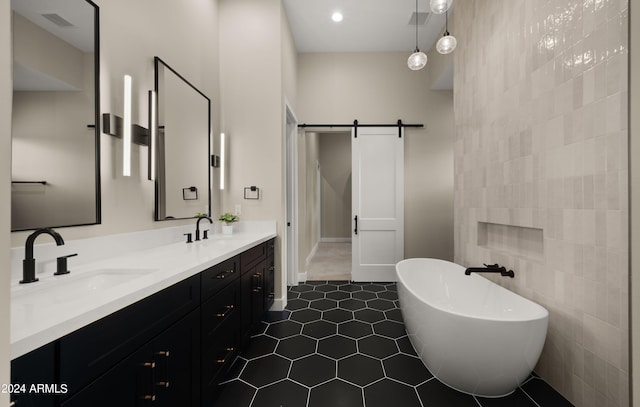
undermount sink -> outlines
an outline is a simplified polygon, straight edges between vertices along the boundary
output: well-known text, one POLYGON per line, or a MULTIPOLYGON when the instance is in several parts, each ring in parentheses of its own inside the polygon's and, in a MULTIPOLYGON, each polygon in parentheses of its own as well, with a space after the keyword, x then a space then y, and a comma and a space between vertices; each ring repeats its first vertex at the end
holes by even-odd
POLYGON ((157 269, 151 268, 130 268, 126 267, 120 268, 114 267, 84 271, 74 275, 73 271, 69 275, 59 276, 48 279, 41 279, 39 282, 33 283, 28 287, 22 286, 17 286, 18 290, 12 294, 14 297, 34 296, 41 299, 44 297, 49 301, 57 303, 88 296, 111 289, 141 277, 157 271, 157 269))
POLYGON ((107 268, 83 273, 64 283, 67 289, 83 291, 90 291, 103 290, 129 281, 134 278, 156 271, 156 269, 149 269, 141 268, 137 269, 119 268, 107 268))

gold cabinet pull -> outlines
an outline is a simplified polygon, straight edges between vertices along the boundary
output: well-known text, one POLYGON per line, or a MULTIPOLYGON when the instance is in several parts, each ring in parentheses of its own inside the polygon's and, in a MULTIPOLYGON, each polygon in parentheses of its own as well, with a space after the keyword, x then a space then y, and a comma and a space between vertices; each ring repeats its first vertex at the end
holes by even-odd
POLYGON ((226 317, 229 313, 230 312, 234 309, 234 305, 232 304, 230 305, 226 305, 224 310, 215 314, 216 317, 222 318, 226 317))
POLYGON ((235 273, 233 269, 228 269, 230 270, 226 270, 220 273, 215 276, 216 279, 224 279, 228 276, 227 275, 235 273))
POLYGON ((142 363, 143 368, 144 367, 148 367, 152 369, 156 368, 155 367, 155 362, 146 362, 142 363))
POLYGON ((166 350, 168 351, 161 351, 157 352, 157 355, 162 356, 169 357, 170 355, 170 351, 166 350))
POLYGON ((224 349, 227 353, 224 358, 218 358, 215 362, 219 364, 223 364, 227 361, 226 360, 230 353, 234 351, 235 349, 235 347, 228 347, 224 349))
POLYGON ((163 387, 167 388, 170 387, 170 382, 168 381, 161 381, 156 383, 158 387, 163 387))
POLYGON ((154 401, 156 400, 156 396, 154 395, 144 395, 142 398, 142 399, 150 401, 154 401))

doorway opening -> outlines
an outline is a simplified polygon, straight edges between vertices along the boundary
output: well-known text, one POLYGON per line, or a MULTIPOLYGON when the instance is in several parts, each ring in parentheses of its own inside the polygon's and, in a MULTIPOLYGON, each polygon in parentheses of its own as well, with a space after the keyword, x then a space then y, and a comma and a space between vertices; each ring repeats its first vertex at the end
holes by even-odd
POLYGON ((306 266, 306 279, 310 281, 327 280, 351 280, 352 253, 351 248, 351 203, 352 199, 351 182, 352 165, 351 154, 351 131, 332 131, 330 132, 306 132, 305 154, 307 158, 307 168, 310 176, 315 175, 315 188, 310 188, 307 202, 315 201, 310 209, 316 214, 308 220, 315 223, 316 236, 306 266))

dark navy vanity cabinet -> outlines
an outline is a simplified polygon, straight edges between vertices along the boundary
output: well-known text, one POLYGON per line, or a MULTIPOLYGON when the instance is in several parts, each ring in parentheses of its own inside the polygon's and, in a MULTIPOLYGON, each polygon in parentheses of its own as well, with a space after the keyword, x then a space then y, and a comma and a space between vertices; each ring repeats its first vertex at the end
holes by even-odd
POLYGON ((210 268, 12 361, 12 380, 15 385, 46 384, 56 385, 56 392, 43 394, 13 394, 17 406, 119 406, 211 406, 215 400, 219 381, 232 364, 254 326, 274 302, 274 240, 272 239, 210 268))

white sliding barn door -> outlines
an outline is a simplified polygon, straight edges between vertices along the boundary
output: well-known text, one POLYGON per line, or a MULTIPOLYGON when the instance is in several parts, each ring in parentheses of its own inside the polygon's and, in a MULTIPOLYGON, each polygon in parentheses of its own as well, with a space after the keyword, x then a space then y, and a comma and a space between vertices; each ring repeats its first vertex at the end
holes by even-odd
POLYGON ((352 234, 352 280, 357 281, 395 281, 395 264, 404 258, 404 139, 401 127, 355 127, 352 131, 352 218, 353 225, 352 234))

